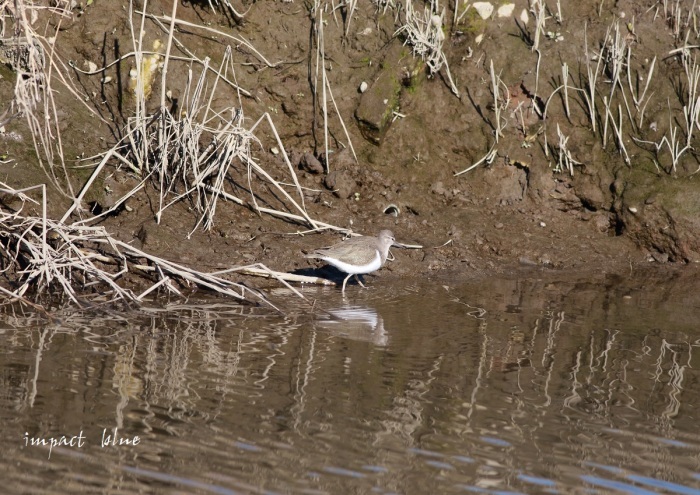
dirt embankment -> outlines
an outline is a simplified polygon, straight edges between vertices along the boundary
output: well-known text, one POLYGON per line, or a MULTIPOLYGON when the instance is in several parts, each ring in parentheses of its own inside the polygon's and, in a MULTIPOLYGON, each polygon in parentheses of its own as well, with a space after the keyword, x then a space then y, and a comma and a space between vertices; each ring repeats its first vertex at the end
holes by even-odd
MULTIPOLYGON (((487 273, 525 267, 616 270, 631 263, 696 262, 700 257, 696 140, 698 116, 683 120, 693 106, 694 49, 672 52, 698 38, 687 12, 665 12, 657 1, 580 2, 561 0, 561 13, 549 1, 545 27, 537 32, 537 2, 515 1, 512 10, 495 10, 484 19, 474 6, 458 11, 431 12, 428 4, 358 3, 354 9, 321 4, 319 11, 301 2, 254 2, 235 10, 223 1, 176 2, 177 23, 171 23, 172 1, 124 2, 97 0, 62 12, 40 11, 35 25, 46 25, 44 52, 54 58, 55 107, 43 111, 56 121, 53 152, 58 138, 75 193, 90 174, 77 159, 105 152, 127 134, 138 114, 133 50, 139 45, 155 67, 144 111, 152 116, 165 100, 177 124, 208 108, 206 125, 215 129, 239 121, 248 130, 264 114, 270 115, 253 130, 251 155, 262 169, 252 171, 240 157, 227 161, 222 187, 244 204, 219 200, 210 230, 198 226, 205 195, 189 195, 157 215, 163 204, 184 191, 195 169, 182 168, 170 177, 170 193, 163 199, 158 192, 164 183, 154 174, 139 191, 99 223, 118 238, 160 256, 204 269, 259 262, 284 272, 309 266, 300 251, 336 240, 329 237, 287 235, 307 228, 263 211, 259 207, 300 214, 287 197, 265 175, 285 187, 311 218, 365 234, 389 227, 401 242, 422 244, 426 249, 399 252, 390 270, 399 275, 487 273), (427 49, 425 61, 415 56, 420 47, 406 29, 394 36, 412 17, 441 50, 427 49), (225 77, 202 79, 205 97, 193 112, 197 81, 205 63, 225 77), (162 64, 169 45, 166 87, 162 88, 162 64), (479 165, 460 175, 454 175, 480 161, 479 165)), ((39 166, 28 123, 20 116, 6 124, 0 138, 3 180, 17 189, 47 180, 39 166)), ((140 183, 151 164, 127 164, 117 159, 110 161, 83 201, 94 212, 107 209, 140 183)), ((8 61, 0 71, 0 102, 14 99, 17 72, 8 61)), ((59 218, 71 202, 53 190, 50 209, 59 218)), ((193 156, 203 156, 212 139, 205 131, 193 156)), ((160 160, 162 149, 141 155, 143 160, 160 160)), ((54 181, 68 189, 61 171, 54 181)), ((89 216, 86 210, 74 213, 72 219, 89 216)))

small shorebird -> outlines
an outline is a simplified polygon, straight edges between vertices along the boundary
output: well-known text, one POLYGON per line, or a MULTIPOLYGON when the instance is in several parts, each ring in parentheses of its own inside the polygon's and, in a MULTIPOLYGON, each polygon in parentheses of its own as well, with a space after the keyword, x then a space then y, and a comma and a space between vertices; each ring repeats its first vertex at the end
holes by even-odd
POLYGON ((377 237, 364 236, 352 238, 329 247, 317 249, 313 253, 305 255, 306 258, 320 259, 348 274, 343 283, 342 290, 344 294, 346 283, 351 276, 355 276, 356 280, 364 287, 357 275, 370 273, 382 267, 386 260, 391 246, 396 245, 393 233, 389 230, 381 230, 377 237))

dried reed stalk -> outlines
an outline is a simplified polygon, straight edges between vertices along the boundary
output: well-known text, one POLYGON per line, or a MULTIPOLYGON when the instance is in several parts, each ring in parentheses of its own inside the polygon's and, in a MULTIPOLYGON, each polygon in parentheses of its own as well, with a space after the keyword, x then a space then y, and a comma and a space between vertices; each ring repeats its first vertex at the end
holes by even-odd
MULTIPOLYGON (((277 309, 263 294, 258 291, 220 277, 218 273, 205 273, 149 254, 114 238, 104 228, 75 224, 69 225, 46 217, 45 186, 35 186, 42 189, 42 217, 22 214, 26 203, 39 203, 25 194, 30 189, 16 190, 0 182, 0 193, 15 195, 22 201, 22 206, 12 213, 0 209, 0 223, 3 227, 0 243, 0 263, 6 278, 14 279, 17 288, 12 291, 3 288, 3 292, 12 299, 24 301, 31 289, 37 296, 48 293, 66 297, 73 303, 79 306, 96 299, 108 302, 138 303, 149 293, 162 287, 178 295, 183 296, 171 281, 176 281, 210 290, 216 293, 243 301, 257 300, 277 309), (128 274, 139 276, 144 272, 155 274, 158 280, 140 296, 121 285, 128 274)), ((275 277, 274 272, 270 271, 270 276, 275 277)))
POLYGON ((432 76, 445 66, 445 72, 452 92, 459 98, 459 91, 453 81, 448 62, 442 48, 445 37, 442 28, 444 22, 445 10, 438 11, 438 0, 430 0, 429 6, 425 7, 422 13, 414 11, 412 0, 406 0, 404 24, 394 33, 395 36, 405 35, 405 43, 412 47, 413 55, 421 58, 427 64, 429 73, 432 76))

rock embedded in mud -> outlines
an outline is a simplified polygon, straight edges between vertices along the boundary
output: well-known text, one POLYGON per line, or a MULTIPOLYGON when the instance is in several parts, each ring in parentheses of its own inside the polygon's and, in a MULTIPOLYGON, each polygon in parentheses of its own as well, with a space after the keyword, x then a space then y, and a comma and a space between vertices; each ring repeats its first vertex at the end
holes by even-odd
POLYGON ((472 6, 483 20, 489 19, 494 10, 494 6, 489 2, 482 1, 480 2, 473 2, 472 6))
POLYGON ((355 112, 355 117, 363 137, 373 144, 380 145, 393 120, 394 112, 399 111, 399 101, 403 87, 414 87, 418 75, 422 72, 424 65, 420 58, 413 57, 410 51, 397 40, 395 40, 380 65, 380 69, 375 79, 361 96, 359 104, 355 112))
POLYGON ((346 148, 339 151, 330 151, 329 154, 330 160, 326 158, 324 151, 320 154, 319 159, 324 166, 326 167, 325 170, 341 170, 354 171, 358 170, 357 164, 351 153, 346 148))
POLYGON ((445 196, 447 195, 447 191, 442 181, 438 181, 431 185, 431 192, 436 195, 439 196, 445 196))
POLYGON ((582 205, 595 211, 602 210, 608 211, 612 206, 613 199, 611 189, 614 179, 610 173, 605 169, 594 169, 590 167, 573 177, 572 182, 575 196, 579 199, 582 205))
POLYGON ((356 182, 347 171, 338 170, 340 171, 333 171, 327 175, 324 181, 324 185, 336 195, 339 199, 348 199, 353 193, 357 186, 356 182))
POLYGON ((604 233, 609 231, 614 222, 610 214, 598 214, 593 217, 595 227, 599 232, 604 233))
POLYGON ((482 193, 482 199, 495 201, 499 204, 513 204, 522 201, 525 196, 528 181, 526 171, 517 167, 508 165, 491 166, 483 172, 482 177, 487 186, 482 193))
POLYGON ((680 180, 669 177, 659 177, 645 170, 641 168, 621 169, 615 182, 615 196, 616 230, 634 240, 636 244, 652 253, 656 253, 656 258, 662 259, 664 254, 668 256, 667 260, 671 262, 692 262, 700 259, 700 192, 695 183, 687 178, 680 180))
POLYGON ((299 162, 299 166, 304 170, 310 173, 314 174, 318 174, 323 173, 324 169, 320 161, 310 152, 305 152, 301 157, 299 162))
POLYGON ((298 116, 299 112, 299 106, 297 102, 292 99, 289 99, 282 102, 281 106, 283 113, 289 117, 294 117, 298 116))
POLYGON ((654 251, 651 252, 651 258, 658 263, 666 263, 669 261, 669 257, 668 253, 661 253, 654 251))
POLYGON ((289 154, 289 158, 291 166, 296 169, 300 168, 301 158, 302 160, 303 153, 300 152, 295 150, 292 150, 289 154))
POLYGON ((391 125, 393 112, 398 110, 400 84, 391 70, 383 70, 370 88, 363 94, 355 114, 362 136, 373 144, 379 145, 391 125))

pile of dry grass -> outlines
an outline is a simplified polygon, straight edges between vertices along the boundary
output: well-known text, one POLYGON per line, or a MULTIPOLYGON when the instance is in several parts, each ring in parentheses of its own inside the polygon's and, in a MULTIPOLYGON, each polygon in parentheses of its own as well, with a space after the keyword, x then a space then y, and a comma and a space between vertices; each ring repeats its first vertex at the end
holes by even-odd
MULTIPOLYGON (((152 255, 116 239, 96 223, 144 187, 155 186, 160 198, 156 217, 159 222, 166 209, 179 201, 189 201, 199 214, 195 227, 185 235, 190 236, 200 227, 208 231, 214 225, 216 209, 220 199, 312 229, 343 229, 312 219, 305 210, 303 192, 271 117, 267 113, 247 128, 240 96, 251 94, 237 85, 231 47, 226 48, 219 68, 212 68, 208 58, 200 59, 191 54, 185 57, 171 55, 174 46, 189 53, 175 35, 175 26, 183 23, 177 17, 178 1, 174 1, 171 17, 160 17, 143 12, 135 12, 131 1, 129 12, 134 50, 122 58, 133 58, 133 114, 117 143, 97 156, 90 176, 76 195, 65 167, 51 84, 57 74, 64 86, 74 91, 71 81, 60 75, 67 69, 103 76, 106 66, 85 72, 70 62, 64 64, 53 48, 59 41, 59 24, 50 38, 38 35, 31 22, 38 6, 22 0, 0 0, 0 35, 11 30, 26 48, 21 62, 14 65, 19 74, 12 111, 26 117, 38 154, 47 163, 46 170, 54 185, 73 201, 59 221, 48 218, 44 185, 22 191, 0 183, 0 193, 19 199, 22 206, 13 209, 0 205, 0 261, 6 283, 0 290, 12 300, 37 301, 47 294, 80 305, 97 302, 139 303, 156 290, 183 296, 188 288, 198 287, 242 301, 271 303, 262 293, 224 278, 225 273, 237 272, 272 277, 286 285, 285 276, 260 265, 235 267, 220 273, 206 273, 152 255), (109 209, 94 217, 81 205, 87 193, 109 169, 126 167, 142 180, 109 209), (257 155, 268 155, 256 134, 265 123, 269 126, 288 173, 288 180, 275 180, 257 155), (177 107, 167 91, 169 70, 175 63, 189 75, 177 107), (168 40, 162 51, 143 48, 147 21, 166 32, 168 40), (146 103, 155 78, 160 73, 161 81, 160 107, 149 114, 146 103), (133 276, 148 281, 148 287, 138 294, 129 289, 133 276), (42 205, 41 217, 23 213, 27 204, 42 205), (212 102, 217 101, 238 101, 238 105, 215 109, 212 102), (41 199, 32 198, 29 191, 41 188, 41 199)), ((59 17, 71 15, 68 4, 59 2, 52 8, 59 17)), ((265 65, 273 66, 251 46, 249 46, 265 65)), ((232 9, 230 3, 218 1, 216 6, 232 9)))

